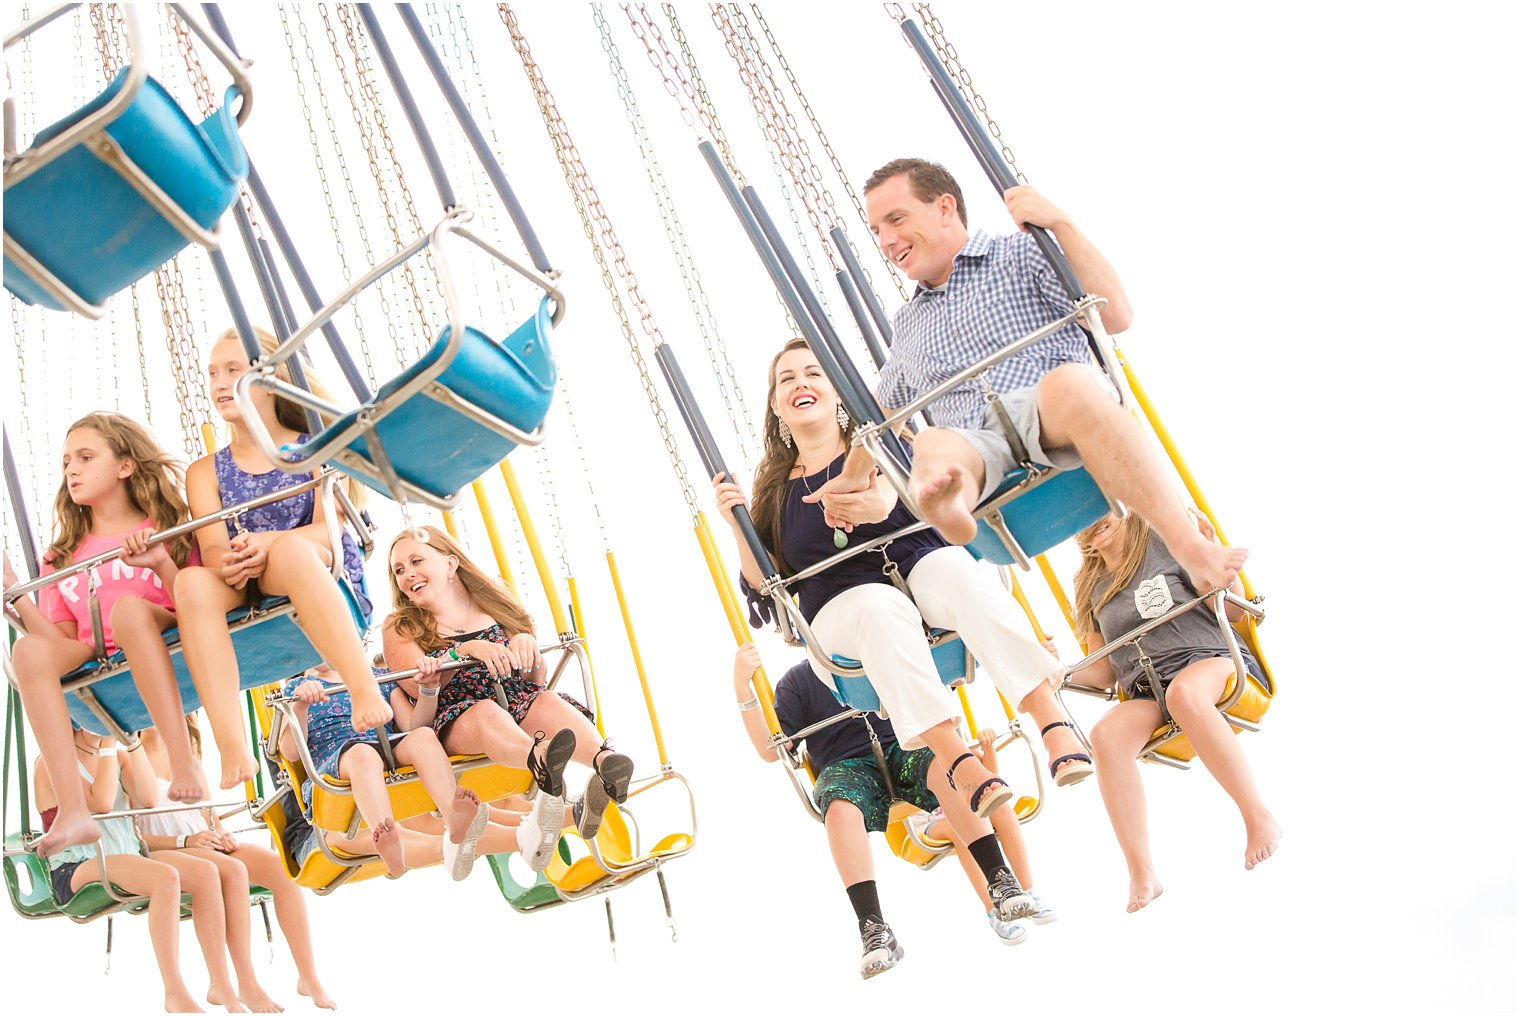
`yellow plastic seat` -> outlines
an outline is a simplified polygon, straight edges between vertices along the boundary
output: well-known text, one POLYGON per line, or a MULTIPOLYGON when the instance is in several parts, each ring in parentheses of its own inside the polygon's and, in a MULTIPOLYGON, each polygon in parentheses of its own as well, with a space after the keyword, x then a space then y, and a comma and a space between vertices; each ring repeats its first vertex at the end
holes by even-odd
MULTIPOLYGON (((954 843, 948 839, 941 839, 926 832, 915 837, 909 829, 907 821, 921 810, 907 801, 898 801, 892 805, 885 834, 890 848, 895 855, 908 862, 925 869, 929 868, 954 850, 954 843)), ((1032 816, 1037 809, 1038 802, 1035 798, 1025 795, 1018 798, 1014 805, 1015 813, 1021 822, 1032 816)))
MULTIPOLYGON (((1255 619, 1248 615, 1234 626, 1244 648, 1248 648, 1259 664, 1267 680, 1263 681, 1248 673, 1246 686, 1236 703, 1224 714, 1227 719, 1238 719, 1254 727, 1265 715, 1275 694, 1276 688, 1270 669, 1261 651, 1257 636, 1255 619)), ((1155 755, 1180 763, 1190 762, 1198 755, 1185 733, 1173 721, 1158 726, 1140 757, 1145 758, 1155 755)), ((1219 701, 1223 704, 1234 693, 1237 677, 1232 673, 1219 701)), ((1236 733, 1245 728, 1232 724, 1232 730, 1236 733)), ((1121 701, 1126 697, 1120 694, 1121 701)))
POLYGON ((602 824, 595 837, 595 851, 571 827, 563 831, 564 838, 581 843, 590 852, 567 864, 561 852, 555 855, 545 873, 549 880, 564 897, 571 898, 592 894, 654 870, 662 859, 684 853, 691 848, 693 837, 688 833, 674 833, 661 838, 649 852, 636 855, 628 824, 615 804, 609 803, 602 824))
MULTIPOLYGON (((365 825, 359 816, 347 781, 322 775, 313 783, 310 821, 315 828, 347 834, 365 825)), ((531 775, 524 769, 514 769, 492 764, 461 770, 458 765, 484 759, 479 755, 450 756, 459 785, 473 790, 482 801, 495 801, 512 795, 525 793, 532 785, 531 775)), ((437 810, 437 806, 427 794, 411 766, 400 766, 394 774, 405 782, 391 783, 387 788, 395 820, 399 822, 437 810)))

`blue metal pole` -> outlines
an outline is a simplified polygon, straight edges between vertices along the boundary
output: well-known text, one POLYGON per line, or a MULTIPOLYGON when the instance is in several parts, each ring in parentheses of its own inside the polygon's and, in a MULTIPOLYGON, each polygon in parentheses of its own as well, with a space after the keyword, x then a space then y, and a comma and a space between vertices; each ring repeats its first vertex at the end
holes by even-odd
MULTIPOLYGON (((890 347, 892 336, 891 325, 880 300, 872 288, 863 268, 850 244, 842 227, 837 226, 830 230, 829 235, 845 267, 874 323, 884 346, 890 347)), ((877 359, 877 367, 881 366, 884 361, 883 357, 877 359)))
POLYGON ((421 150, 445 211, 454 208, 457 203, 441 159, 430 134, 380 25, 372 4, 363 3, 355 5, 387 76, 401 103, 403 110, 421 150))
POLYGON ((28 570, 28 580, 40 575, 40 564, 37 549, 23 490, 9 441, 9 433, 7 427, 0 434, 3 438, 4 478, 13 516, 15 520, 24 559, 24 565, 28 570))
POLYGON ((224 252, 220 250, 211 250, 210 255, 214 272, 234 322, 234 327, 249 358, 250 363, 256 360, 262 355, 246 308, 239 294, 224 252))

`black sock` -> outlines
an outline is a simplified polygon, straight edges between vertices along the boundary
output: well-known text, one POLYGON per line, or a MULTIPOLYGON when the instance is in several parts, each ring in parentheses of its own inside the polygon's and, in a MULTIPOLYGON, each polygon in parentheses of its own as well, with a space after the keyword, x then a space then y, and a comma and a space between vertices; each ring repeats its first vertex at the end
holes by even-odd
POLYGON ((868 918, 880 923, 885 923, 882 915, 875 880, 866 880, 846 887, 846 891, 858 920, 863 925, 868 918))
POLYGON ((967 850, 982 872, 989 884, 1000 871, 1008 871, 1012 874, 1005 861, 997 841, 995 834, 990 833, 967 845, 967 850))

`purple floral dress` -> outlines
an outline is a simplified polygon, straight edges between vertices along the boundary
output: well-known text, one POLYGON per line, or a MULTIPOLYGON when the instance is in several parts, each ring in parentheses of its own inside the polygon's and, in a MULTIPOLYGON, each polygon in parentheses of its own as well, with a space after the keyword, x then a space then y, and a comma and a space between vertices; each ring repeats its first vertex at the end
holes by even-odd
MULTIPOLYGON (((494 681, 485 665, 478 662, 471 666, 448 672, 448 679, 441 689, 433 726, 441 735, 445 727, 481 700, 494 700, 494 681)), ((515 722, 521 725, 534 700, 548 690, 515 673, 502 682, 509 712, 515 722)), ((453 646, 479 638, 505 646, 511 638, 498 623, 485 629, 456 636, 444 636, 453 646)), ((562 693, 557 693, 594 723, 594 714, 575 699, 562 693)), ((447 657, 448 648, 427 654, 434 657, 447 657)))
MULTIPOLYGON (((294 474, 275 468, 262 473, 247 473, 236 465, 229 445, 214 452, 214 463, 223 507, 244 502, 307 481, 311 474, 294 474)), ((311 523, 314 517, 315 491, 309 490, 292 497, 238 513, 231 521, 228 533, 245 532, 288 531, 311 523)), ((342 531, 344 569, 356 594, 367 626, 373 613, 373 604, 368 594, 363 561, 356 542, 348 531, 342 531)), ((298 436, 296 444, 305 443, 309 438, 305 434, 298 436)))

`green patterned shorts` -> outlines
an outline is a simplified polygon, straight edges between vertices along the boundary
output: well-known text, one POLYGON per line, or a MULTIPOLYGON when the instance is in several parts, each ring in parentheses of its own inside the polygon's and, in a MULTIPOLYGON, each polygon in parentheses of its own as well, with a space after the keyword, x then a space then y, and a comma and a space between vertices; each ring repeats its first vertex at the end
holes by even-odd
MULTIPOLYGON (((820 772, 814 788, 814 800, 821 813, 825 813, 834 800, 844 800, 859 809, 864 816, 866 830, 885 831, 893 798, 873 756, 864 756, 831 763, 820 772)), ((938 807, 938 800, 927 785, 927 775, 933 759, 933 752, 926 748, 906 752, 895 742, 883 751, 897 797, 929 812, 938 807)))

